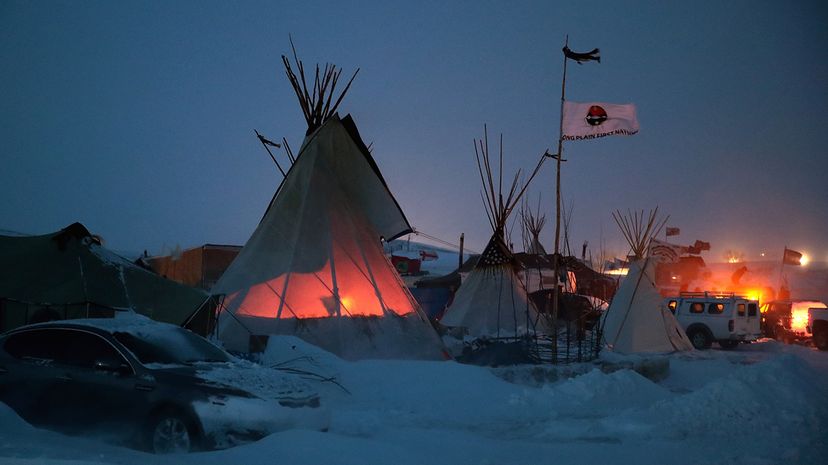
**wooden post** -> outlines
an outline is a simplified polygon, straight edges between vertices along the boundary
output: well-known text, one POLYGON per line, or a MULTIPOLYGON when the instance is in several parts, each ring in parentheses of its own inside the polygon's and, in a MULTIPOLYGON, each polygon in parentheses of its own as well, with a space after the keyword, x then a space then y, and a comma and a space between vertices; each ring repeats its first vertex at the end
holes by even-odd
MULTIPOLYGON (((564 53, 563 72, 560 111, 559 136, 556 157, 556 222, 553 261, 554 283, 552 295, 552 325, 554 342, 552 347, 553 363, 557 363, 557 344, 558 318, 559 304, 558 300, 559 290, 558 282, 559 276, 560 234, 561 212, 561 172, 563 132, 563 114, 565 98, 565 90, 567 63, 567 58, 564 53)), ((568 47, 568 34, 564 45, 568 47)))
POLYGON ((462 267, 464 259, 463 254, 464 256, 464 233, 461 233, 460 239, 459 256, 459 262, 458 269, 462 267))

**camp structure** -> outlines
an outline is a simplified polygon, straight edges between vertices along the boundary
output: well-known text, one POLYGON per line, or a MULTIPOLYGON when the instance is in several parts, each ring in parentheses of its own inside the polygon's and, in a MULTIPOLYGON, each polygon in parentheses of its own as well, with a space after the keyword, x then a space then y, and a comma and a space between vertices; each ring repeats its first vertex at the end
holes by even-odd
POLYGON ((520 217, 524 232, 525 252, 532 255, 547 255, 546 251, 540 241, 540 234, 545 224, 546 218, 540 212, 540 202, 539 200, 537 212, 533 212, 525 203, 520 211, 520 217))
MULTIPOLYGON (((505 239, 505 233, 508 219, 527 186, 538 172, 543 162, 543 157, 521 190, 518 185, 519 171, 515 176, 505 196, 501 190, 502 182, 502 168, 498 174, 499 179, 495 181, 490 160, 487 136, 484 131, 484 140, 475 141, 475 152, 483 190, 484 204, 492 230, 492 236, 471 273, 464 279, 453 300, 440 321, 441 325, 453 329, 453 333, 459 333, 466 339, 515 340, 545 332, 545 325, 535 306, 528 298, 526 290, 515 271, 517 265, 505 239)), ((502 167, 502 141, 501 137, 500 163, 502 167)))
MULTIPOLYGON (((288 75, 297 94, 308 124, 308 131, 302 146, 257 227, 237 257, 212 289, 212 293, 224 296, 217 335, 228 349, 243 352, 262 350, 270 335, 293 335, 346 359, 389 358, 444 359, 445 353, 439 337, 383 252, 381 237, 390 240, 413 230, 389 189, 350 116, 340 118, 334 112, 336 105, 324 108, 320 101, 331 101, 335 79, 338 74, 333 66, 326 67, 320 78, 318 66, 312 96, 305 93, 306 86, 296 78, 287 60, 283 57, 288 75)), ((296 60, 302 77, 304 73, 301 62, 296 60)))
POLYGON ((629 213, 625 216, 618 212, 612 213, 615 219, 631 247, 632 252, 628 274, 622 282, 602 320, 602 335, 605 348, 613 352, 625 354, 660 353, 693 350, 692 345, 675 317, 666 307, 656 287, 655 276, 656 257, 644 257, 651 241, 667 220, 658 221, 657 208, 645 216, 644 212, 629 213))
POLYGON ((207 293, 163 278, 104 248, 97 237, 93 235, 81 223, 75 223, 55 233, 37 236, 0 236, 0 332, 26 324, 58 319, 97 317, 111 317, 118 311, 133 311, 159 321, 185 326, 204 335, 209 331, 211 302, 207 293))
POLYGON ((176 250, 168 255, 146 257, 142 257, 143 261, 147 263, 149 267, 161 276, 186 285, 209 291, 229 266, 241 250, 241 246, 214 244, 206 244, 184 250, 176 250))

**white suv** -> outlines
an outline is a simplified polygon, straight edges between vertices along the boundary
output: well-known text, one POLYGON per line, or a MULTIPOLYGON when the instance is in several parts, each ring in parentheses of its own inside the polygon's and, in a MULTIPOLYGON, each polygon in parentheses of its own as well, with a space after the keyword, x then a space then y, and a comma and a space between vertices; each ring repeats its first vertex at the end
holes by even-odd
POLYGON ((732 349, 740 342, 748 342, 753 341, 761 337, 761 317, 758 301, 750 300, 746 297, 733 294, 722 294, 706 292, 689 292, 665 299, 665 303, 684 329, 688 337, 696 349, 704 350, 709 349, 715 340, 723 349, 732 349))

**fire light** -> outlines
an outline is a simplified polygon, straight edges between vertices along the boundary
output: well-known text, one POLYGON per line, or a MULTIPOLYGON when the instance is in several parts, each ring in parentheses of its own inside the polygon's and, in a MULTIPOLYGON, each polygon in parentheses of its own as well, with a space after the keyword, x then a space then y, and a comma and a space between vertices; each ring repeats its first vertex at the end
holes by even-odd
POLYGON ((740 261, 740 259, 738 257, 732 256, 728 258, 728 263, 739 263, 740 261))
POLYGON ((762 291, 757 289, 749 289, 744 292, 749 301, 750 300, 755 300, 760 302, 761 304, 762 298, 762 291))
POLYGON ((818 301, 802 301, 800 302, 793 302, 791 309, 791 330, 795 332, 804 333, 806 329, 808 318, 808 308, 824 308, 827 306, 823 303, 818 301))
POLYGON ((803 266, 807 266, 810 261, 810 257, 806 254, 803 253, 800 259, 800 265, 803 266))

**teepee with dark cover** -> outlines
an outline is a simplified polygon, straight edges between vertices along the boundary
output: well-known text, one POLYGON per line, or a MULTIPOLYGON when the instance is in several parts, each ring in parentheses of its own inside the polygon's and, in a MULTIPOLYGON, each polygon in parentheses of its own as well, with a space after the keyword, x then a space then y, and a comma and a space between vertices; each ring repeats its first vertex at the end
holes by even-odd
POLYGON ((538 172, 543 162, 542 158, 521 189, 519 185, 520 171, 516 173, 507 191, 503 194, 502 164, 503 158, 502 137, 500 143, 500 169, 496 185, 490 157, 487 136, 484 131, 484 139, 474 143, 478 169, 483 187, 483 198, 486 211, 493 233, 476 266, 462 283, 449 307, 439 323, 446 327, 459 329, 467 336, 473 338, 517 338, 538 333, 547 333, 544 322, 528 297, 524 285, 515 273, 516 265, 513 255, 506 243, 505 237, 507 222, 530 182, 538 172))
POLYGON ((287 58, 283 57, 288 76, 299 99, 309 129, 301 148, 260 223, 238 256, 212 290, 225 296, 217 334, 228 348, 239 351, 258 350, 269 335, 294 335, 347 359, 380 358, 443 359, 442 342, 382 251, 381 238, 389 240, 411 232, 411 228, 359 134, 351 116, 340 119, 335 112, 345 91, 334 100, 334 93, 340 72, 334 65, 326 65, 322 74, 317 66, 313 86, 305 84, 305 70, 300 60, 295 60, 299 75, 295 75, 287 58))

